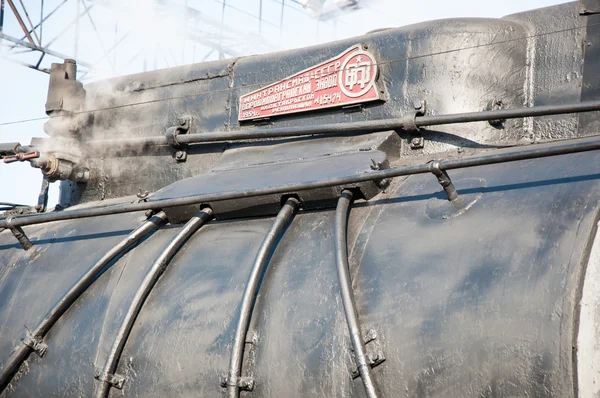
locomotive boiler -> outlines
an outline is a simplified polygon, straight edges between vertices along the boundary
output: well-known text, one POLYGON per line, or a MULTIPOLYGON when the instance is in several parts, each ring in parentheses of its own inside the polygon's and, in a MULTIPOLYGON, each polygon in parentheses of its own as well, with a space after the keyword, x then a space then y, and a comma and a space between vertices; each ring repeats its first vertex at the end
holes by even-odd
POLYGON ((51 66, 47 106, 46 139, 0 145, 6 174, 11 162, 26 161, 42 171, 43 181, 37 205, 5 207, 0 219, 0 396, 7 397, 436 397, 600 397, 600 237, 596 234, 600 207, 600 1, 584 0, 493 19, 450 19, 375 31, 353 38, 302 49, 176 67, 81 85, 73 60, 51 66), (48 183, 60 183, 59 205, 47 209, 48 183))

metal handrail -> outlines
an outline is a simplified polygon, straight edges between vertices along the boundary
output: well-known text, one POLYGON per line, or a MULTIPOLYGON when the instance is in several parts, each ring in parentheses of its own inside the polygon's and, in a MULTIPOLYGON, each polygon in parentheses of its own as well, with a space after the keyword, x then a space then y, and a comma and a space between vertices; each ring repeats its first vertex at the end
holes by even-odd
POLYGON ((79 209, 30 215, 12 216, 4 220, 0 220, 0 228, 18 227, 56 221, 76 219, 125 213, 149 210, 158 210, 172 207, 199 204, 225 200, 260 196, 274 194, 289 194, 300 191, 319 188, 348 185, 357 183, 417 174, 431 173, 435 170, 449 170, 553 156, 596 150, 600 149, 600 140, 597 136, 592 139, 577 139, 565 140, 562 144, 515 150, 509 152, 464 158, 444 160, 436 162, 398 167, 358 174, 332 178, 313 182, 294 183, 271 187, 237 191, 228 191, 152 201, 79 209))

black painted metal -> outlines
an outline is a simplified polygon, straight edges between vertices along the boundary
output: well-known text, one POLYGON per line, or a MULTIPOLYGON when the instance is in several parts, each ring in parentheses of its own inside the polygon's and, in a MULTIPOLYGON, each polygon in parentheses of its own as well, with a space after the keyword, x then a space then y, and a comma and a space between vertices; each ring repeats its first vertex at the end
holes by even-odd
MULTIPOLYGON (((100 207, 25 216, 15 216, 12 222, 13 226, 25 226, 55 221, 93 217, 139 211, 160 209, 170 207, 212 202, 216 201, 273 194, 281 194, 323 187, 343 185, 374 180, 382 180, 388 178, 432 172, 432 163, 399 167, 365 173, 359 175, 345 176, 311 183, 293 184, 270 188, 184 197, 147 202, 100 207)), ((574 139, 563 141, 567 143, 556 145, 541 145, 531 149, 522 149, 509 152, 460 159, 444 160, 439 161, 439 170, 447 170, 493 164, 552 156, 589 151, 600 149, 600 139, 574 139)), ((0 228, 7 227, 6 220, 0 220, 0 228)))
MULTIPOLYGON (((123 240, 113 247, 86 272, 75 284, 52 308, 31 334, 32 339, 41 341, 52 327, 71 306, 87 289, 94 281, 99 274, 117 257, 121 255, 127 250, 161 225, 166 219, 165 213, 161 212, 153 216, 130 234, 123 240)), ((5 362, 0 375, 0 393, 5 389, 21 365, 32 352, 32 347, 22 343, 13 353, 9 359, 5 362)))
POLYGON ((240 391, 240 378, 242 370, 242 363, 246 338, 256 299, 260 286, 261 279, 266 269, 267 265, 277 243, 281 238, 286 228, 290 223, 297 211, 300 204, 298 200, 292 197, 286 200, 275 220, 264 239, 258 251, 245 288, 239 310, 239 315, 230 359, 228 373, 225 384, 228 398, 238 398, 240 391))
MULTIPOLYGON (((179 181, 189 187, 229 173, 247 175, 247 185, 222 180, 212 188, 165 193, 162 199, 184 199, 202 193, 234 197, 231 201, 209 202, 218 217, 180 249, 143 305, 125 345, 115 374, 100 373, 99 378, 118 385, 127 376, 123 390, 110 393, 127 397, 217 397, 225 394, 217 380, 228 367, 239 306, 256 254, 274 218, 243 216, 219 222, 225 204, 257 203, 266 197, 245 198, 248 189, 268 186, 276 191, 296 182, 317 183, 371 174, 380 167, 377 159, 372 170, 330 162, 327 174, 306 168, 324 158, 376 148, 386 153, 393 171, 411 164, 424 174, 395 179, 377 196, 362 199, 351 182, 325 189, 337 199, 342 189, 351 189, 358 199, 349 214, 347 240, 353 292, 364 333, 376 325, 379 349, 366 342, 369 362, 385 352, 385 364, 371 371, 381 397, 547 396, 568 397, 596 395, 597 382, 581 384, 578 360, 595 361, 598 353, 577 344, 580 288, 599 283, 584 271, 599 214, 600 151, 448 170, 460 198, 450 203, 432 169, 419 168, 432 159, 445 159, 449 168, 457 158, 490 156, 591 141, 598 138, 530 147, 507 146, 599 134, 597 111, 511 120, 491 125, 485 122, 428 128, 419 144, 411 147, 412 134, 406 130, 365 135, 354 134, 191 146, 187 163, 173 163, 174 149, 167 146, 143 148, 144 155, 118 150, 104 158, 89 156, 91 176, 89 183, 60 187, 63 194, 76 193, 61 205, 83 204, 95 210, 108 203, 129 203, 139 188, 154 193, 179 181), (263 185, 265 165, 272 165, 275 175, 303 176, 263 185)), ((338 109, 273 118, 265 129, 403 118, 424 98, 434 115, 485 109, 490 105, 509 108, 568 103, 595 99, 595 41, 586 46, 577 2, 497 19, 466 19, 429 22, 305 49, 146 73, 89 86, 85 109, 115 108, 94 113, 94 120, 59 124, 52 137, 83 124, 81 141, 150 136, 191 117, 191 133, 258 129, 238 124, 239 98, 243 94, 334 56, 360 40, 381 60, 380 77, 386 101, 351 110, 338 109), (582 47, 587 55, 582 79, 582 47), (147 99, 154 104, 128 106, 147 99)), ((240 393, 253 397, 365 397, 362 380, 348 377, 355 368, 337 282, 334 233, 335 200, 313 212, 305 207, 312 190, 271 194, 268 199, 278 211, 282 194, 297 193, 304 207, 279 241, 262 279, 249 330, 260 331, 260 344, 246 344, 240 385, 257 380, 251 393, 240 393)), ((3 394, 8 397, 93 396, 95 365, 102 366, 137 288, 158 256, 179 231, 173 226, 159 230, 100 276, 57 322, 46 338, 48 354, 41 359, 32 354, 3 394)), ((35 325, 91 265, 142 221, 142 212, 23 227, 35 245, 25 253, 8 230, 0 233, 0 358, 9 358, 14 344, 24 337, 31 349, 43 354, 45 342, 28 337, 22 325, 35 325)))
MULTIPOLYGON (((208 132, 182 135, 177 137, 178 144, 192 144, 257 139, 292 137, 319 134, 359 133, 404 129, 405 122, 401 119, 382 119, 367 121, 340 123, 324 125, 304 126, 265 129, 243 130, 231 132, 208 132)), ((595 111, 600 110, 600 101, 589 101, 577 103, 560 105, 537 106, 528 108, 505 109, 442 115, 415 116, 414 124, 419 127, 466 123, 472 122, 563 114, 595 111)), ((154 137, 91 141, 86 144, 93 151, 108 147, 119 147, 117 148, 154 145, 169 145, 169 140, 167 136, 154 137)))
MULTIPOLYGON (((581 101, 597 101, 600 97, 600 78, 597 72, 600 65, 600 14, 594 14, 580 17, 587 25, 583 47, 584 55, 584 62, 582 74, 581 95, 581 101)), ((597 131, 598 125, 598 112, 584 113, 579 115, 578 132, 579 136, 587 136, 595 134, 594 131, 597 131)))
MULTIPOLYGON (((120 358, 121 353, 137 317, 146 299, 162 274, 165 270, 169 262, 190 237, 204 224, 212 218, 212 210, 209 208, 204 208, 201 212, 191 219, 184 225, 176 236, 161 253, 154 263, 141 284, 138 288, 116 337, 100 375, 114 375, 120 358)), ((106 379, 100 381, 94 396, 103 398, 108 396, 111 385, 106 379)))
POLYGON ((371 373, 371 367, 368 360, 363 336, 360 325, 352 288, 352 283, 349 272, 348 258, 347 237, 348 220, 350 208, 353 198, 353 193, 348 190, 344 190, 339 199, 336 211, 334 234, 335 236, 335 250, 336 264, 341 296, 348 328, 348 330, 354 353, 354 359, 368 398, 377 398, 378 394, 371 373))

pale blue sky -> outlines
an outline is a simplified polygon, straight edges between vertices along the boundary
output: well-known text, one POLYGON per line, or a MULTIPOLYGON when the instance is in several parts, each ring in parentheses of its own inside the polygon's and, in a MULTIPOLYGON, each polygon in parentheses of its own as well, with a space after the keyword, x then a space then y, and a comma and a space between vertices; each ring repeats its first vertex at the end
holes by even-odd
MULTIPOLYGON (((509 14, 565 2, 554 0, 507 0, 499 1, 459 0, 455 1, 437 0, 412 1, 386 0, 375 1, 365 9, 346 15, 336 24, 319 24, 309 19, 303 11, 292 8, 286 10, 283 28, 280 33, 274 26, 279 24, 281 6, 277 0, 264 0, 262 34, 271 45, 283 48, 291 48, 358 35, 377 28, 400 26, 435 19, 457 17, 501 17, 509 14)), ((48 75, 0 59, 0 142, 20 142, 26 145, 33 136, 44 136, 42 120, 6 125, 1 123, 27 119, 45 117, 44 107, 47 93, 48 75)), ((189 50, 172 48, 170 43, 177 42, 176 33, 167 34, 159 29, 171 25, 162 21, 152 21, 152 15, 145 14, 143 18, 138 15, 126 22, 134 27, 134 35, 129 37, 118 57, 124 58, 130 49, 143 47, 146 55, 152 56, 154 51, 160 51, 163 56, 155 63, 158 68, 191 62, 189 50), (170 57, 164 57, 164 53, 169 53, 170 57)), ((30 167, 28 163, 20 164, 0 165, 0 201, 35 204, 42 176, 40 171, 30 167)), ((255 13, 253 0, 228 0, 227 21, 245 31, 258 34, 257 19, 247 17, 244 12, 255 13)), ((81 58, 95 60, 101 52, 97 42, 93 41, 91 28, 82 25, 82 39, 77 47, 81 58)), ((189 4, 202 10, 205 14, 220 15, 221 6, 218 0, 188 0, 189 4)), ((114 23, 108 21, 110 15, 101 13, 95 22, 101 35, 115 35, 114 23)), ((67 36, 62 45, 59 40, 55 47, 64 53, 71 54, 74 48, 67 36)), ((107 77, 114 74, 105 59, 105 65, 98 68, 95 77, 107 77)), ((122 71, 128 73, 143 71, 140 60, 122 71)), ((51 205, 56 201, 58 184, 52 184, 51 205)), ((129 0, 130 4, 148 10, 143 5, 146 0, 129 0)), ((47 27, 46 35, 61 27, 57 24, 53 27, 47 27)), ((130 18, 130 12, 121 10, 121 18, 130 18)), ((24 1, 33 8, 39 0, 24 1)), ((147 62, 147 68, 153 68, 155 62, 147 62)))

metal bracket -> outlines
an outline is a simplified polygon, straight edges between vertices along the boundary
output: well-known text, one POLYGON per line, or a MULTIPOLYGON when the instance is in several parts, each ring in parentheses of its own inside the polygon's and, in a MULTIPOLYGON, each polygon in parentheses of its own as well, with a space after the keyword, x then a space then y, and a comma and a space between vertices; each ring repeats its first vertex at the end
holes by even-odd
POLYGON ((38 203, 35 207, 36 211, 41 213, 46 211, 47 207, 48 200, 49 186, 50 183, 48 179, 44 176, 42 180, 42 184, 38 196, 38 203))
POLYGON ((446 194, 449 201, 455 201, 459 196, 457 192, 455 187, 446 171, 440 169, 440 162, 436 160, 430 163, 430 171, 437 177, 438 181, 444 190, 446 194))
POLYGON ((426 102, 427 101, 423 100, 414 104, 414 111, 410 111, 405 113, 402 117, 403 129, 406 131, 420 131, 419 127, 416 124, 416 117, 425 115, 426 109, 426 102))
POLYGON ((136 195, 137 198, 135 202, 136 203, 146 202, 149 195, 149 191, 147 190, 143 190, 140 188, 139 187, 138 192, 136 195))
MULTIPOLYGON (((225 388, 229 386, 237 386, 241 390, 248 391, 252 391, 255 385, 255 381, 253 377, 240 377, 236 380, 232 380, 227 376, 223 376, 220 381, 221 387, 225 388)), ((249 357, 251 361, 256 354, 256 348, 258 341, 258 335, 257 331, 247 332, 245 343, 250 345, 249 349, 245 357, 249 357)))
POLYGON ((225 388, 229 386, 237 386, 240 390, 249 391, 253 391, 255 384, 255 380, 251 377, 241 377, 234 381, 228 379, 228 377, 222 377, 221 381, 220 383, 221 387, 225 388))
MULTIPOLYGON (((370 168, 375 171, 384 169, 388 169, 390 167, 389 163, 387 159, 383 162, 378 162, 373 159, 371 159, 371 163, 370 168)), ((375 180, 374 182, 381 190, 385 190, 390 184, 392 180, 388 178, 387 179, 375 180)))
POLYGON ((30 249, 33 245, 21 227, 17 226, 14 226, 13 222, 14 220, 14 216, 8 216, 5 221, 6 225, 11 231, 13 235, 18 241, 20 243, 24 250, 30 249))
POLYGON ((27 336, 23 340, 23 344, 31 348, 39 357, 43 357, 46 354, 48 347, 43 341, 43 339, 35 336, 28 331, 27 332, 27 336))
POLYGON ((350 104, 352 105, 343 106, 341 109, 346 113, 352 113, 359 112, 363 110, 363 104, 350 104))
MULTIPOLYGON (((369 365, 373 368, 384 362, 386 359, 375 329, 369 329, 364 337, 365 339, 365 346, 367 353, 367 357, 369 365)), ((360 375, 357 367, 354 367, 352 371, 352 378, 355 379, 359 377, 360 375)))
MULTIPOLYGON (((500 110, 505 108, 503 101, 500 99, 492 99, 488 104, 485 110, 496 111, 500 110)), ((492 119, 488 120, 489 125, 498 129, 502 129, 503 125, 506 120, 507 119, 492 119)))
POLYGON ((94 376, 95 379, 109 384, 113 387, 122 390, 126 379, 124 376, 116 374, 109 374, 105 372, 101 371, 97 369, 94 376))
POLYGON ((424 137, 420 135, 416 136, 417 135, 413 135, 410 139, 410 148, 413 150, 420 149, 424 148, 424 137))
POLYGON ((182 143, 178 141, 177 136, 181 134, 186 134, 189 130, 191 123, 189 119, 185 119, 180 125, 167 128, 166 135, 167 142, 170 146, 176 150, 174 157, 177 162, 185 162, 187 159, 187 144, 182 143))

